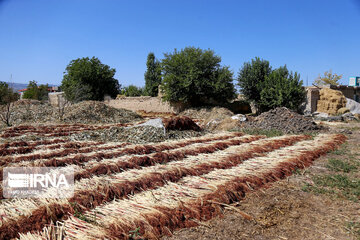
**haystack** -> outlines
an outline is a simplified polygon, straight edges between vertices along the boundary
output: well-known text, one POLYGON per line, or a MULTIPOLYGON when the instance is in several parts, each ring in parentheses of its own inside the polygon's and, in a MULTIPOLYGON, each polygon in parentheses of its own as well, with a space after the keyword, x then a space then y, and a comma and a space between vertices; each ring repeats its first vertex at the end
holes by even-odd
POLYGON ((346 107, 346 99, 342 92, 340 91, 335 90, 327 88, 324 88, 320 90, 320 99, 318 100, 317 107, 317 111, 320 112, 327 113, 331 115, 335 115, 338 114, 338 110, 342 108, 346 107))

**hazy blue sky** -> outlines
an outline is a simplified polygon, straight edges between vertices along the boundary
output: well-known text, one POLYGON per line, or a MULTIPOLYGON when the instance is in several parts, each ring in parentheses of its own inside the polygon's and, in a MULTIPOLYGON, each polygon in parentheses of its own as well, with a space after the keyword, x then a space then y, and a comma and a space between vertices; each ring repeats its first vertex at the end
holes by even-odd
POLYGON ((286 64, 290 70, 299 72, 305 84, 308 76, 309 85, 321 73, 331 68, 335 73, 343 74, 342 83, 347 84, 349 75, 360 75, 360 0, 236 0, 232 1, 222 0, 149 0, 145 1, 91 0, 0 0, 0 81, 9 81, 11 73, 14 82, 23 83, 33 80, 43 83, 60 84, 65 67, 74 58, 96 56, 104 63, 116 69, 116 77, 122 85, 134 84, 140 86, 144 85, 144 73, 147 54, 152 50, 159 59, 163 58, 163 53, 190 46, 213 50, 222 57, 222 63, 231 67, 236 76, 243 63, 257 56, 269 60, 271 65, 275 67, 286 64))

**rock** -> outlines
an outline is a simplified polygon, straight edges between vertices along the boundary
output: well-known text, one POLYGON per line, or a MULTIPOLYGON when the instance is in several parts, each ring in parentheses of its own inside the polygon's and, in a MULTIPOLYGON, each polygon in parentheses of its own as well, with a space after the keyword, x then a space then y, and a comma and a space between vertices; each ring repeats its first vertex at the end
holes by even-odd
POLYGON ((347 101, 346 106, 350 111, 351 113, 356 114, 360 114, 360 103, 357 102, 351 99, 347 98, 346 99, 347 101))
POLYGON ((343 120, 348 121, 350 121, 357 120, 355 116, 350 112, 346 113, 342 115, 343 120))
POLYGON ((161 118, 157 118, 155 119, 151 119, 144 123, 138 125, 135 127, 148 126, 149 126, 162 129, 165 136, 166 132, 165 127, 161 118))
POLYGON ((358 120, 360 120, 360 114, 356 114, 358 113, 354 114, 354 117, 358 120))
POLYGON ((343 117, 341 116, 330 116, 324 120, 327 121, 332 122, 337 121, 343 121, 343 117))
POLYGON ((348 108, 344 107, 339 109, 338 109, 337 113, 340 114, 344 114, 350 112, 350 110, 348 108))
POLYGON ((245 115, 241 114, 237 114, 233 116, 232 115, 231 119, 241 121, 239 122, 243 122, 247 120, 247 117, 245 115))

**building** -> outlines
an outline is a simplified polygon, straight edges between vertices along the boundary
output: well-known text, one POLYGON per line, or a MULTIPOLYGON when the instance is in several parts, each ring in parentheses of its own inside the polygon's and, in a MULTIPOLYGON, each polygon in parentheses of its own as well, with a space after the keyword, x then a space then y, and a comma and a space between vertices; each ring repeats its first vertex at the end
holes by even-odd
POLYGON ((349 77, 349 86, 360 86, 360 77, 358 76, 353 76, 349 77))
MULTIPOLYGON (((312 86, 310 87, 305 87, 307 93, 306 98, 307 96, 306 109, 307 111, 314 112, 317 110, 317 103, 320 97, 320 93, 321 87, 312 86)), ((325 87, 336 90, 341 91, 344 95, 347 98, 360 102, 360 86, 356 86, 338 85, 327 85, 329 86, 325 86, 325 87)))

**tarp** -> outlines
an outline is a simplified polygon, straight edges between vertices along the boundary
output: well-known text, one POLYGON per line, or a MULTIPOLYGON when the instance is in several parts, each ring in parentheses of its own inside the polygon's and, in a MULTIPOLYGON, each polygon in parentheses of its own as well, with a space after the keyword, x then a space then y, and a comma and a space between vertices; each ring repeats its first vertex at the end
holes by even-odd
POLYGON ((346 97, 347 102, 346 104, 346 108, 348 108, 349 109, 351 113, 356 114, 360 114, 360 103, 357 102, 351 99, 347 98, 346 97))

